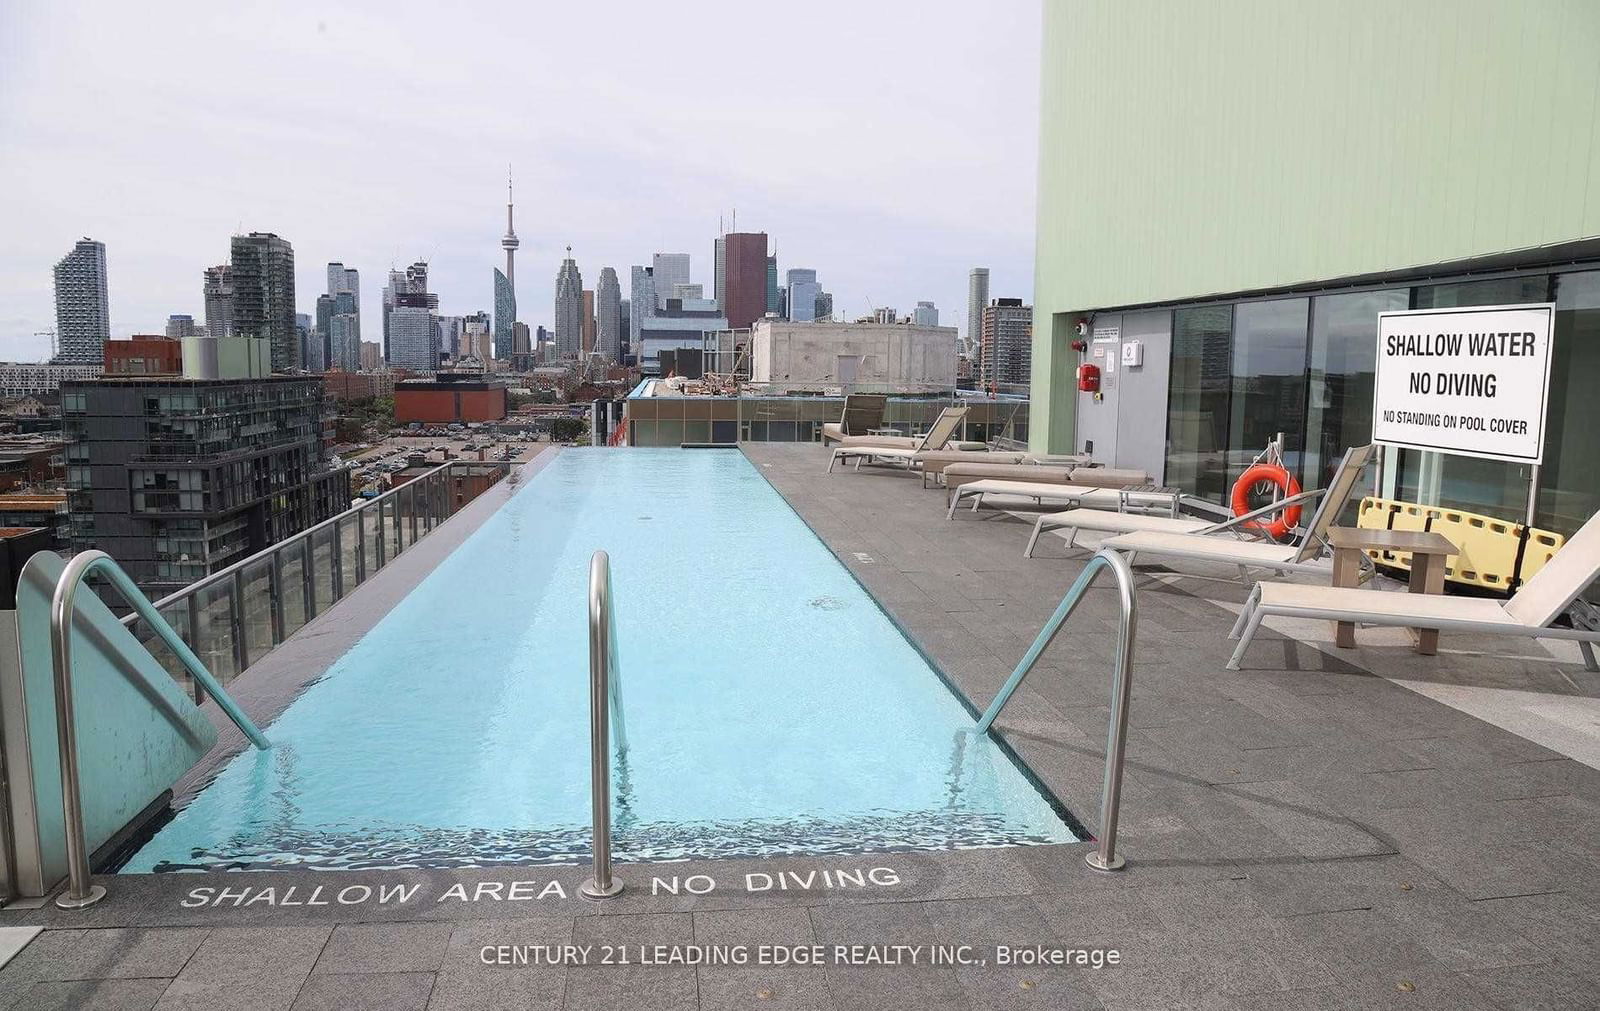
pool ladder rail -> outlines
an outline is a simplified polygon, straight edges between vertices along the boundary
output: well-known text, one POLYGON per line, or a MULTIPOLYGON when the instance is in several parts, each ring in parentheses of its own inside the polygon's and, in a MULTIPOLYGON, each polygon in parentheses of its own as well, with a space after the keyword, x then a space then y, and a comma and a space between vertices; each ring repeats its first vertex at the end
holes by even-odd
POLYGON ((610 735, 614 725, 619 753, 627 749, 627 738, 621 702, 616 627, 612 603, 609 557, 605 550, 597 550, 591 558, 589 582, 589 640, 592 822, 593 826, 593 875, 579 886, 580 895, 596 900, 613 897, 623 890, 623 883, 612 876, 610 735))
POLYGON ((1120 619, 1113 677, 1098 847, 1084 858, 1090 868, 1106 872, 1121 870, 1127 861, 1116 853, 1116 839, 1124 765, 1134 641, 1137 625, 1136 601, 1131 567, 1123 554, 1104 548, 1091 558, 977 724, 975 732, 985 733, 1068 619, 1100 573, 1110 570, 1118 585, 1120 619))
POLYGON ((104 551, 92 550, 77 554, 67 563, 53 593, 50 614, 53 675, 66 840, 68 888, 54 900, 58 908, 75 909, 90 906, 104 898, 107 889, 91 882, 82 806, 72 682, 71 627, 77 589, 91 573, 101 573, 182 664, 189 675, 204 689, 257 749, 268 750, 270 742, 225 691, 191 649, 114 559, 104 551))

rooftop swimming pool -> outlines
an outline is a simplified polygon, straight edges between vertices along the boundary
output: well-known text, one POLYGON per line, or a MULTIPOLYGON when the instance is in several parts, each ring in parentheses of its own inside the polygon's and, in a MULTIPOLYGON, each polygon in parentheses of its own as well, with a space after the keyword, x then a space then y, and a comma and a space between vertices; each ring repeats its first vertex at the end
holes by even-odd
POLYGON ((615 853, 623 861, 930 849, 1076 841, 1065 813, 993 739, 971 735, 973 717, 938 674, 742 454, 734 450, 562 450, 266 729, 274 747, 237 755, 128 860, 124 872, 273 867, 363 868, 581 862, 589 857, 587 575, 596 548, 610 553, 628 749, 613 761, 615 853))

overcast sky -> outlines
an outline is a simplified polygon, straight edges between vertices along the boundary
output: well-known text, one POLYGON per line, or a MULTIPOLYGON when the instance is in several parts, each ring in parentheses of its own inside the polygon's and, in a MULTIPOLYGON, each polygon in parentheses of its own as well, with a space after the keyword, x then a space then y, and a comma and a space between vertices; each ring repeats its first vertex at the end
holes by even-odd
POLYGON ((0 359, 39 360, 48 349, 35 332, 54 324, 51 266, 83 235, 107 243, 112 337, 162 332, 168 313, 202 315, 201 270, 227 260, 230 234, 258 229, 286 236, 296 250, 298 311, 312 313, 330 259, 361 270, 364 338, 379 337, 380 294, 388 267, 426 259, 445 314, 492 310, 492 268, 502 263, 506 164, 516 175, 519 319, 550 326, 555 272, 568 243, 590 288, 604 265, 616 266, 627 297, 628 267, 659 251, 687 251, 709 297, 718 215, 771 236, 781 268, 814 267, 839 312, 853 317, 885 304, 907 314, 919 298, 936 301, 943 323, 965 329, 966 274, 974 264, 992 268, 992 295, 1031 297, 1037 128, 1038 0, 994 0, 982 5, 906 0, 812 0, 804 5, 686 0, 674 3, 154 3, 0 1, 0 359))

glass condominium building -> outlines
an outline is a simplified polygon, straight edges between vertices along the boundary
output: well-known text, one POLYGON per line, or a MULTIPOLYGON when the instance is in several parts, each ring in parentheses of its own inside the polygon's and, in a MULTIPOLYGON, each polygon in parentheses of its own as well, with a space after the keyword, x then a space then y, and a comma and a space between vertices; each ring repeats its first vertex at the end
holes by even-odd
POLYGON ((1378 314, 1392 310, 1554 303, 1553 364, 1542 468, 1510 463, 1405 449, 1385 453, 1379 478, 1384 497, 1522 521, 1532 500, 1535 526, 1570 535, 1600 504, 1600 398, 1584 392, 1600 386, 1600 59, 1600 6, 1547 0, 1517 5, 1474 4, 1471 33, 1438 30, 1463 15, 1455 0, 1380 5, 1366 0, 1332 0, 1262 20, 1248 4, 1129 5, 1113 0, 1065 0, 1045 5, 1030 439, 1034 451, 1091 451, 1101 463, 1142 468, 1164 482, 1220 504, 1240 471, 1278 431, 1284 433, 1289 465, 1306 487, 1323 487, 1345 448, 1370 442, 1378 314), (1078 392, 1074 370, 1084 361, 1103 368, 1100 393, 1078 392), (1139 343, 1140 365, 1122 365, 1122 344, 1139 343), (1358 50, 1373 73, 1352 74, 1349 54, 1358 50))

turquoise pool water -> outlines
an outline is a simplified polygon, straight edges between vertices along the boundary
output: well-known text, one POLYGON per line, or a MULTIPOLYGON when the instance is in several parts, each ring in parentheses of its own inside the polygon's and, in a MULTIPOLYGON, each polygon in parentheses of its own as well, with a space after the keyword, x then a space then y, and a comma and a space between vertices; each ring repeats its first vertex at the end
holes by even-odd
POLYGON ((991 739, 971 736, 972 717, 937 674, 740 452, 661 449, 563 450, 266 729, 275 747, 239 754, 131 858, 124 872, 231 867, 452 867, 517 862, 577 862, 588 858, 587 575, 590 555, 603 547, 611 556, 628 751, 614 763, 615 845, 619 860, 832 853, 1073 841, 1059 810, 991 739))

